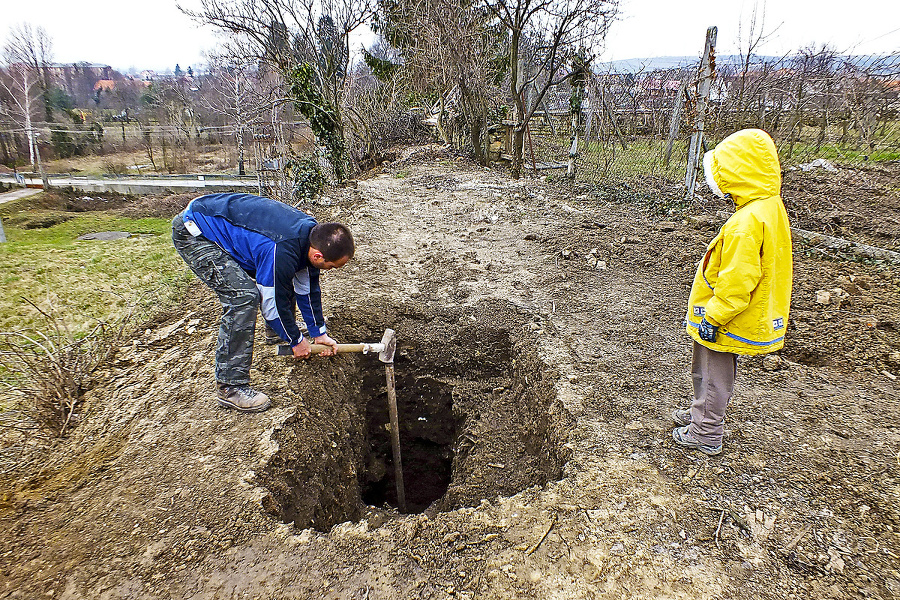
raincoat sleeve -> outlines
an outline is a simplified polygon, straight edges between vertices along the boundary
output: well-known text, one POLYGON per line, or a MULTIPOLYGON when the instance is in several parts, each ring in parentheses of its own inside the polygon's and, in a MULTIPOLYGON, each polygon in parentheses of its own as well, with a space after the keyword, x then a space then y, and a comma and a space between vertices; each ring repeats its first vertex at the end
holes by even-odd
POLYGON ((745 310, 748 306, 753 292, 762 278, 761 252, 761 241, 751 233, 742 231, 724 235, 722 243, 720 268, 713 294, 706 307, 706 316, 709 321, 718 325, 726 325, 736 316, 745 310))

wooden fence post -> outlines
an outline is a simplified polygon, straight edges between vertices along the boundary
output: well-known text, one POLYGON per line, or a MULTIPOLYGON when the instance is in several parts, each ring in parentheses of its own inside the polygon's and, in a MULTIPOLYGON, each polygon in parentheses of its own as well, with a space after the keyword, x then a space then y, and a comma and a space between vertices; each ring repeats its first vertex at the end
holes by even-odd
POLYGON ((713 26, 707 29, 704 51, 700 67, 698 96, 697 101, 697 113, 695 129, 691 137, 689 149, 685 182, 687 188, 685 200, 692 200, 694 193, 698 169, 700 165, 700 156, 703 145, 704 124, 706 104, 714 74, 713 67, 713 58, 717 35, 717 27, 713 26))
POLYGON ((618 125, 616 118, 616 114, 610 106, 606 95, 601 89, 601 98, 604 110, 611 122, 614 131, 624 151, 627 151, 627 145, 618 125))

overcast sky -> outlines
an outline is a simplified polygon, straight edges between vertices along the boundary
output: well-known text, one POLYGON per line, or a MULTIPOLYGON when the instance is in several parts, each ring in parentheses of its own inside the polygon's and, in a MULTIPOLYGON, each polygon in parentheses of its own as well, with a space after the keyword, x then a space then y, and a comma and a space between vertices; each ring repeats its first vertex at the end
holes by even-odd
MULTIPOLYGON (((53 40, 54 57, 57 62, 85 61, 108 64, 121 71, 136 69, 172 70, 177 63, 184 69, 204 63, 204 54, 217 44, 212 28, 198 26, 176 8, 175 0, 155 0, 151 2, 100 0, 3 0, 1 28, 25 22, 43 26, 53 40)), ((707 26, 718 26, 718 55, 737 52, 739 25, 746 39, 754 4, 753 0, 622 0, 619 20, 612 26, 602 60, 669 56, 700 55, 707 26)), ((879 54, 900 51, 900 2, 893 0, 770 0, 765 7, 764 32, 776 31, 758 53, 780 55, 810 44, 828 43, 841 52, 879 54)), ((196 6, 199 0, 183 0, 182 5, 196 6)), ((757 12, 762 16, 764 4, 760 1, 757 12)), ((8 32, 0 30, 5 39, 8 32)))

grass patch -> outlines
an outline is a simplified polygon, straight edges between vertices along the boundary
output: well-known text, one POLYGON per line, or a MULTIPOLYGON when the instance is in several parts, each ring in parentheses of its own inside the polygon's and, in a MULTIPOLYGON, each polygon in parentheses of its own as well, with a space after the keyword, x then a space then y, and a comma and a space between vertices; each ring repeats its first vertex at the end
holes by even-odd
POLYGON ((863 150, 852 147, 835 144, 824 144, 818 147, 813 143, 798 143, 794 145, 793 151, 789 157, 786 152, 790 146, 786 143, 781 144, 782 162, 802 162, 822 158, 838 163, 882 162, 900 160, 900 150, 887 148, 883 149, 863 150))
POLYGON ((169 219, 128 219, 101 213, 81 213, 61 223, 41 229, 25 229, 14 226, 5 227, 8 243, 0 245, 0 281, 5 283, 0 291, 0 332, 40 326, 40 313, 22 299, 27 298, 42 308, 53 308, 63 315, 67 325, 76 333, 88 333, 97 320, 114 321, 133 303, 140 313, 147 316, 170 305, 180 297, 191 274, 171 245, 169 219), (127 231, 137 235, 127 239, 111 241, 75 241, 79 235, 101 231, 127 231))
MULTIPOLYGON (((598 183, 611 180, 626 181, 650 175, 683 181, 687 154, 687 141, 680 139, 675 141, 668 166, 664 160, 666 145, 665 139, 641 138, 626 139, 626 149, 616 139, 600 141, 595 138, 579 141, 578 156, 576 163, 576 179, 583 182, 598 183)), ((535 163, 567 161, 570 141, 566 136, 541 135, 534 137, 532 146, 526 141, 524 164, 526 171, 532 167, 532 148, 535 163)), ((566 172, 561 169, 552 174, 556 177, 566 172)))

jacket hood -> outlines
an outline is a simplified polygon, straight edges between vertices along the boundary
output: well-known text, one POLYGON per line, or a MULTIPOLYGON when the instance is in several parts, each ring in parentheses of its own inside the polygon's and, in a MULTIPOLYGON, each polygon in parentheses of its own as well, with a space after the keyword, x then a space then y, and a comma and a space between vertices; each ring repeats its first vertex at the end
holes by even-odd
POLYGON ((752 200, 780 195, 781 183, 781 170, 776 147, 771 137, 765 132, 759 129, 744 129, 727 137, 711 151, 711 158, 704 161, 708 179, 711 177, 723 194, 730 194, 736 206, 740 207, 752 200))

